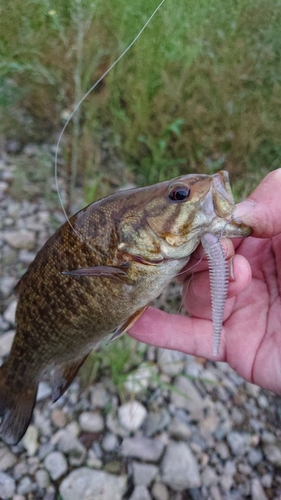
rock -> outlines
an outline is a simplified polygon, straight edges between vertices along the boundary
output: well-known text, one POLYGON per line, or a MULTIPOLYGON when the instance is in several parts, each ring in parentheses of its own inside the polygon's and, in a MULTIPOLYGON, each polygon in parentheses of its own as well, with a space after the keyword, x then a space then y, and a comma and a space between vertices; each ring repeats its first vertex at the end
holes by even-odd
POLYGON ((38 439, 38 430, 34 425, 30 425, 27 430, 22 440, 23 445, 27 451, 29 456, 34 456, 39 446, 38 439))
POLYGON ((29 251, 25 249, 21 249, 18 257, 19 261, 23 263, 23 264, 27 266, 31 264, 31 263, 34 259, 36 257, 36 253, 32 252, 29 252, 29 251))
POLYGON ((83 444, 67 429, 63 429, 58 433, 60 433, 55 440, 57 443, 58 450, 68 455, 71 465, 76 466, 80 466, 84 461, 86 457, 87 451, 83 444))
POLYGON ((96 412, 84 412, 80 414, 79 419, 79 423, 82 430, 86 432, 102 432, 104 428, 104 420, 100 413, 96 412))
POLYGON ((37 470, 35 476, 36 482, 39 488, 44 489, 48 488, 49 484, 50 486, 50 481, 49 476, 46 470, 42 469, 38 469, 40 470, 37 470))
POLYGON ((39 459, 36 455, 35 457, 30 457, 27 459, 28 465, 28 471, 29 475, 34 475, 39 466, 39 459))
POLYGON ((260 479, 254 478, 251 483, 251 494, 253 499, 256 500, 267 500, 268 498, 264 491, 264 490, 259 480, 260 479))
POLYGON ((15 490, 15 482, 13 478, 9 475, 5 473, 0 471, 0 498, 4 500, 7 500, 13 497, 15 490))
POLYGON ((90 449, 88 452, 88 455, 86 463, 88 467, 90 467, 96 469, 101 469, 103 464, 103 462, 99 459, 94 451, 95 450, 90 449))
POLYGON ((157 372, 157 367, 154 365, 150 365, 146 363, 142 363, 137 369, 137 370, 129 374, 126 380, 124 385, 129 392, 135 394, 145 391, 148 388, 150 381, 154 379, 157 372))
POLYGON ((130 434, 129 430, 123 427, 115 416, 115 412, 113 411, 107 415, 106 420, 106 425, 109 430, 114 434, 121 437, 126 437, 130 434))
POLYGON ((226 444, 222 441, 216 444, 216 452, 218 455, 222 460, 226 460, 229 456, 229 450, 226 444))
POLYGON ((150 496, 149 492, 145 486, 136 486, 134 490, 132 495, 130 496, 129 500, 151 500, 151 496, 150 496))
POLYGON ((267 397, 263 394, 261 394, 258 398, 258 404, 261 409, 267 408, 268 406, 268 401, 267 397))
POLYGON ((261 479, 261 483, 263 487, 267 488, 271 488, 272 486, 273 477, 269 474, 264 474, 261 479))
POLYGON ((28 157, 39 156, 43 153, 42 152, 40 148, 41 147, 36 144, 30 143, 31 144, 26 144, 23 149, 23 153, 28 157))
POLYGON ((10 351, 14 337, 15 333, 15 331, 10 331, 6 333, 1 335, 0 338, 0 357, 4 357, 8 355, 10 351))
POLYGON ((276 466, 281 466, 281 449, 276 445, 272 444, 269 444, 264 446, 263 450, 267 460, 271 463, 276 466))
POLYGON ((122 405, 118 409, 118 416, 120 424, 124 427, 130 431, 135 431, 140 428, 147 414, 147 410, 142 404, 137 401, 131 401, 127 403, 122 405))
POLYGON ((28 471, 27 464, 24 462, 18 462, 15 466, 13 471, 13 475, 14 479, 18 480, 26 474, 28 473, 28 471))
POLYGON ((201 476, 202 481, 202 485, 208 487, 215 485, 218 483, 219 479, 215 471, 212 467, 208 466, 204 468, 204 469, 201 476))
POLYGON ((249 447, 250 443, 250 436, 247 434, 242 434, 238 432, 234 431, 231 431, 227 436, 227 440, 233 454, 237 456, 241 456, 245 454, 245 453, 249 447))
POLYGON ((36 240, 34 232, 26 229, 21 229, 17 231, 4 231, 3 236, 4 236, 4 240, 13 248, 18 249, 24 249, 31 250, 34 248, 36 240))
POLYGON ((0 313, 0 334, 1 336, 1 332, 5 332, 10 329, 9 328, 10 326, 8 322, 4 320, 3 316, 0 313))
POLYGON ((52 423, 58 428, 63 428, 66 426, 67 422, 67 418, 64 412, 61 410, 57 408, 53 410, 51 418, 52 418, 52 423))
POLYGON ((10 296, 18 280, 13 277, 7 276, 3 276, 1 277, 0 288, 1 294, 2 294, 4 298, 6 298, 10 296))
POLYGON ((213 500, 223 500, 222 496, 221 496, 219 488, 216 486, 211 486, 210 490, 211 498, 213 500))
POLYGON ((191 429, 183 422, 177 418, 175 417, 172 421, 169 427, 169 430, 170 436, 175 438, 184 440, 189 439, 192 433, 191 429))
POLYGON ((37 396, 36 401, 38 402, 50 397, 51 395, 51 387, 45 382, 40 382, 39 384, 37 396))
POLYGON ((147 437, 151 437, 157 433, 161 431, 167 426, 169 425, 170 420, 170 416, 167 410, 163 409, 159 412, 150 412, 145 419, 143 424, 143 428, 144 432, 147 437))
POLYGON ((276 440, 276 438, 274 434, 270 432, 266 431, 264 431, 261 437, 263 444, 274 444, 276 440))
POLYGON ((241 462, 239 464, 238 462, 237 468, 238 472, 239 472, 244 476, 249 476, 251 474, 252 470, 252 468, 247 463, 241 462))
POLYGON ((65 474, 68 468, 66 460, 64 456, 61 452, 56 452, 56 451, 51 453, 45 458, 44 463, 45 466, 48 471, 49 472, 52 479, 55 480, 59 479, 61 476, 65 474))
POLYGON ((15 315, 17 304, 17 300, 13 300, 6 309, 3 315, 4 319, 9 323, 13 325, 15 324, 15 315))
POLYGON ((101 500, 121 500, 126 490, 126 477, 122 476, 115 476, 102 471, 96 471, 83 467, 85 468, 80 468, 73 471, 62 481, 59 490, 62 500, 88 500, 92 499, 101 500))
POLYGON ((260 463, 263 459, 263 455, 260 449, 250 448, 247 459, 251 466, 254 467, 260 463))
POLYGON ((152 488, 152 494, 154 499, 157 500, 169 500, 169 493, 167 488, 164 484, 160 483, 155 483, 152 488))
POLYGON ((0 200, 4 199, 3 198, 3 194, 7 192, 9 187, 8 183, 3 181, 0 181, 0 200))
POLYGON ((193 383, 187 378, 183 376, 179 376, 176 380, 174 385, 175 391, 172 391, 171 396, 171 400, 174 405, 179 408, 182 408, 190 412, 191 416, 196 420, 200 420, 202 416, 202 412, 204 405, 203 399, 193 383))
POLYGON ((140 485, 148 487, 152 482, 156 476, 158 472, 158 468, 156 466, 149 464, 145 464, 137 462, 133 462, 133 477, 134 485, 136 486, 140 486, 140 485))
POLYGON ((186 489, 199 487, 201 483, 197 461, 187 444, 183 442, 179 442, 171 441, 168 446, 162 461, 162 478, 163 482, 176 491, 182 491, 186 489))
POLYGON ((163 452, 164 448, 163 442, 158 439, 152 439, 146 438, 138 436, 131 438, 124 438, 121 448, 121 455, 124 457, 130 457, 137 458, 144 461, 157 462, 160 458, 163 452))
POLYGON ((39 408, 35 406, 34 415, 34 424, 37 428, 38 429, 41 436, 47 436, 49 439, 52 433, 51 422, 48 413, 43 411, 39 408))
POLYGON ((108 392, 104 389, 104 384, 100 383, 94 385, 94 386, 90 388, 91 402, 91 406, 94 408, 98 408, 102 409, 106 407, 110 400, 108 392))
POLYGON ((11 467, 13 467, 17 461, 17 458, 9 449, 4 443, 0 443, 0 471, 5 471, 11 467))
POLYGON ((212 437, 216 430, 219 425, 220 419, 216 412, 213 410, 206 415, 204 417, 200 422, 199 425, 201 436, 205 439, 209 441, 212 437))
POLYGON ((234 481, 233 477, 236 472, 236 468, 235 463, 229 460, 230 461, 227 461, 223 470, 223 474, 220 480, 220 482, 222 490, 226 492, 229 491, 232 486, 234 481))
POLYGON ((158 349, 157 354, 157 361, 161 371, 163 373, 170 376, 173 376, 177 375, 183 371, 185 360, 185 355, 182 353, 177 351, 165 349, 158 349))
POLYGON ((31 480, 30 477, 26 476, 24 476, 21 480, 18 486, 17 491, 20 495, 26 495, 32 492, 35 486, 31 480))
POLYGON ((53 451, 54 451, 54 446, 51 442, 47 442, 47 443, 42 444, 39 449, 38 456, 40 460, 44 460, 45 457, 53 451))
POLYGON ((102 448, 107 452, 112 452, 116 450, 119 444, 117 436, 111 433, 107 433, 104 438, 102 442, 102 448))

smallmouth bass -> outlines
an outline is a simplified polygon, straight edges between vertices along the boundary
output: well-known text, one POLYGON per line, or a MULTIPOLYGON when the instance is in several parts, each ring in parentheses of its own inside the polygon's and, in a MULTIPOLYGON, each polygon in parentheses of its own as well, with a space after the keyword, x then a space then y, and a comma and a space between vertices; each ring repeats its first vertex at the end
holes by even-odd
MULTIPOLYGON (((9 444, 16 444, 26 431, 31 419, 40 378, 47 369, 55 368, 52 389, 52 398, 55 402, 67 389, 90 352, 104 337, 113 332, 116 338, 127 331, 170 281, 186 264, 201 240, 207 253, 211 247, 223 235, 230 237, 241 237, 249 235, 251 230, 240 221, 230 217, 235 208, 232 196, 227 171, 211 175, 187 175, 151 186, 119 192, 91 204, 74 215, 56 231, 39 252, 16 287, 16 292, 19 296, 16 315, 17 330, 10 354, 0 370, 0 437, 9 444)), ((219 293, 220 286, 214 284, 213 293, 219 293)))

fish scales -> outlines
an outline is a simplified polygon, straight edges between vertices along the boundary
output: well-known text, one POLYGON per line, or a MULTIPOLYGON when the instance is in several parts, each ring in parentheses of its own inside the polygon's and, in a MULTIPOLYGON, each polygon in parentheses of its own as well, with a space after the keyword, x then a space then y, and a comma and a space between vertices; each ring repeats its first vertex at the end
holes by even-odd
POLYGON ((226 171, 211 175, 188 175, 147 187, 119 192, 89 205, 70 218, 70 222, 62 225, 38 253, 35 259, 17 285, 18 303, 16 314, 16 333, 10 354, 0 370, 0 435, 7 443, 14 444, 20 440, 30 422, 40 379, 47 369, 55 368, 53 383, 53 400, 58 399, 68 387, 88 354, 107 335, 114 332, 116 337, 124 333, 145 310, 149 303, 157 297, 168 283, 186 264, 204 234, 210 233, 220 238, 223 230, 230 237, 246 236, 251 232, 249 228, 231 217, 235 208, 226 171))

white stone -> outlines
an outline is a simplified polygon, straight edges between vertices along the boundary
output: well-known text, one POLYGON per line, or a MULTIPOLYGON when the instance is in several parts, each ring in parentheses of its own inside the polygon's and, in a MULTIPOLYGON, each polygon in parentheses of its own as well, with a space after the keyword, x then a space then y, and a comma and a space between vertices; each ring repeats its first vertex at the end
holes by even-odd
POLYGON ((204 401, 199 392, 193 383, 188 378, 183 376, 179 376, 174 383, 175 391, 172 391, 171 396, 171 400, 174 405, 179 408, 182 408, 189 411, 193 418, 199 420, 202 418, 202 411, 204 407, 204 401))
POLYGON ((19 231, 5 231, 3 237, 4 235, 4 240, 12 247, 16 249, 25 249, 30 250, 34 248, 36 239, 35 237, 35 233, 32 231, 24 229, 20 229, 19 231))
POLYGON ((107 433, 104 438, 102 442, 102 447, 105 451, 109 452, 113 452, 117 448, 119 443, 118 440, 117 436, 111 433, 107 433))
POLYGON ((63 454, 59 452, 53 452, 48 455, 47 456, 44 461, 44 464, 50 475, 53 480, 57 480, 58 479, 64 474, 65 474, 68 468, 66 460, 63 454))
POLYGON ((40 382, 38 388, 37 398, 36 401, 41 401, 51 396, 51 387, 45 382, 40 382))
POLYGON ((158 468, 154 465, 150 464, 146 464, 137 462, 133 462, 133 477, 134 485, 137 486, 142 486, 149 487, 152 482, 155 478, 158 472, 158 468))
POLYGON ((256 500, 267 500, 268 498, 264 491, 264 490, 259 480, 260 479, 254 478, 252 481, 251 486, 251 490, 252 498, 256 500))
POLYGON ((17 304, 17 300, 13 300, 8 306, 5 311, 3 315, 4 319, 9 323, 13 325, 15 324, 15 315, 17 304))
POLYGON ((197 461, 187 444, 183 442, 177 442, 171 441, 168 446, 162 461, 162 478, 163 482, 176 491, 182 491, 189 488, 195 488, 200 487, 201 483, 197 461))
POLYGON ((30 425, 27 430, 22 440, 23 445, 27 451, 29 456, 34 456, 39 446, 38 439, 38 429, 34 425, 30 425))
POLYGON ((6 500, 4 499, 8 499, 12 498, 15 491, 15 482, 13 478, 9 475, 5 473, 0 471, 0 498, 6 500))
POLYGON ((145 391, 148 387, 150 382, 155 376, 157 372, 157 367, 152 365, 151 366, 146 363, 144 363, 139 366, 137 370, 129 374, 124 384, 127 390, 131 393, 136 394, 145 391))
POLYGON ((102 471, 92 470, 85 467, 72 471, 62 482, 59 489, 60 494, 63 500, 122 500, 124 494, 126 490, 126 485, 127 481, 125 476, 115 476, 102 471))
POLYGON ((17 461, 17 458, 9 449, 4 443, 1 443, 0 448, 0 469, 1 471, 5 471, 11 467, 14 466, 17 461))
POLYGON ((119 407, 118 412, 119 421, 122 426, 131 431, 135 431, 140 428, 147 414, 146 408, 140 403, 136 401, 132 401, 125 404, 119 407))
POLYGON ((177 351, 165 349, 158 349, 157 354, 157 360, 159 365, 162 372, 170 376, 175 376, 182 372, 184 367, 185 361, 185 355, 182 353, 177 351))
POLYGON ((150 496, 149 492, 145 486, 139 485, 140 486, 136 486, 132 494, 129 499, 130 500, 151 500, 151 496, 150 496))
POLYGON ((84 412, 80 414, 79 419, 79 423, 82 430, 86 432, 99 432, 103 431, 104 427, 104 420, 100 413, 96 412, 84 412))
POLYGON ((6 333, 5 333, 0 336, 0 357, 4 357, 8 355, 10 351, 14 337, 15 333, 15 331, 10 331, 6 333))

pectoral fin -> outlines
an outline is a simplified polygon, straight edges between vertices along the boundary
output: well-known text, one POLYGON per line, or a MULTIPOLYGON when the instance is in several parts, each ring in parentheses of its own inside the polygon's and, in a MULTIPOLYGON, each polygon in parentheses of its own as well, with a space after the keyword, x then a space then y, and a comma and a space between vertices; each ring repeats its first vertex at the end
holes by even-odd
POLYGON ((97 266, 69 271, 64 271, 61 273, 65 275, 76 276, 88 276, 105 277, 119 280, 127 283, 128 284, 133 284, 132 280, 129 277, 126 271, 128 267, 127 265, 118 267, 110 266, 97 266))
POLYGON ((83 357, 76 360, 65 363, 55 369, 54 377, 52 387, 52 401, 56 402, 68 388, 77 374, 80 368, 86 359, 88 355, 83 357))
POLYGON ((115 340, 123 335, 127 330, 133 326, 133 325, 145 311, 146 310, 148 306, 146 304, 146 306, 137 311, 127 319, 119 325, 113 335, 107 343, 108 344, 109 344, 115 340))

